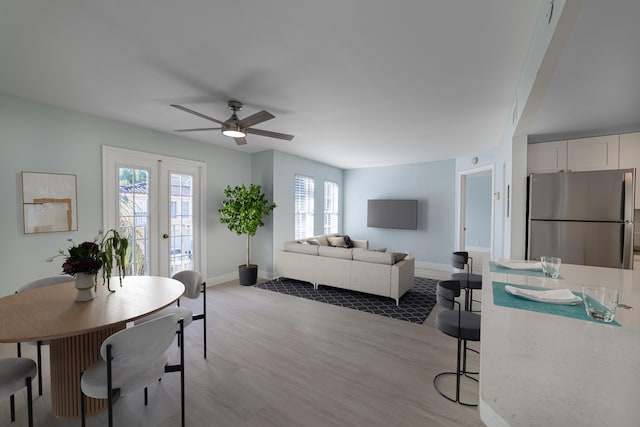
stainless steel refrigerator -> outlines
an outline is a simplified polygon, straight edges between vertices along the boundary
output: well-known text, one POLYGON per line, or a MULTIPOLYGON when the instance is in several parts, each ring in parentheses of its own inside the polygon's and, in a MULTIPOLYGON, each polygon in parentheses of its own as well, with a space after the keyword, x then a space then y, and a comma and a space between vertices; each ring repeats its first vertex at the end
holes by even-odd
POLYGON ((539 260, 541 256, 553 256, 560 257, 563 263, 631 269, 633 264, 634 170, 630 169, 580 172, 567 172, 543 174, 530 174, 529 179, 527 256, 529 260, 539 260))

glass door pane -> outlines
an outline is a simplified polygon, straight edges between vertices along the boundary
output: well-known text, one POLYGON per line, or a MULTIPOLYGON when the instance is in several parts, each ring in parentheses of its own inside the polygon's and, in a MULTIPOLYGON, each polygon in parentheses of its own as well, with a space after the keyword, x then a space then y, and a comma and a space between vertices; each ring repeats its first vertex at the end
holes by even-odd
POLYGON ((205 233, 203 209, 206 204, 203 184, 206 180, 206 163, 111 147, 103 146, 103 209, 105 230, 115 228, 130 239, 130 246, 128 275, 145 275, 170 276, 179 271, 188 269, 199 270, 206 278, 205 245, 202 237, 205 233))
POLYGON ((119 205, 118 216, 119 232, 129 238, 129 264, 126 275, 150 275, 150 269, 149 246, 150 248, 149 215, 149 170, 143 169, 119 167, 119 205))
POLYGON ((194 228, 193 205, 193 182, 194 180, 192 175, 173 172, 170 175, 170 238, 171 242, 170 253, 170 274, 171 276, 180 271, 194 269, 193 254, 193 232, 194 228))

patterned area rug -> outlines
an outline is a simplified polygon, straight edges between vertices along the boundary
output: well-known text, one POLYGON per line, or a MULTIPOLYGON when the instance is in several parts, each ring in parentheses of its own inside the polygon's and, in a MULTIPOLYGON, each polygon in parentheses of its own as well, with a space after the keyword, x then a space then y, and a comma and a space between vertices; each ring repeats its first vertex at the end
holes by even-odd
POLYGON ((281 278, 255 285, 256 287, 316 301, 367 312, 414 323, 422 324, 428 316, 436 303, 435 293, 438 280, 415 277, 412 289, 406 292, 400 300, 400 306, 396 306, 395 299, 321 285, 318 290, 314 290, 312 283, 285 278, 281 278))

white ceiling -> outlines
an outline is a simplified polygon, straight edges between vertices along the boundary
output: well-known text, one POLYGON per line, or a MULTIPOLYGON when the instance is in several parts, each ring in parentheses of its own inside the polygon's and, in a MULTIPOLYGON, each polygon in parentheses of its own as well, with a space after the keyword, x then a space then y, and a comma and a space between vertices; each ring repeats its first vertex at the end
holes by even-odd
MULTIPOLYGON (((255 127, 296 135, 291 143, 249 134, 248 145, 239 147, 216 131, 180 135, 209 143, 248 152, 276 149, 344 168, 368 167, 449 159, 496 145, 511 111, 516 88, 542 0, 402 0, 393 2, 378 0, 243 0, 227 1, 195 0, 132 0, 125 2, 109 0, 0 0, 0 92, 170 133, 179 128, 216 127, 213 123, 169 107, 174 102, 224 121, 230 115, 225 102, 233 98, 245 103, 241 118, 265 108, 277 117, 255 127)), ((572 87, 553 81, 549 86, 561 100, 546 96, 532 129, 539 134, 571 130, 589 115, 573 108, 573 94, 585 92, 571 74, 572 87)), ((597 5, 608 13, 607 19, 621 19, 627 28, 632 16, 597 5)), ((570 67, 580 67, 582 56, 592 56, 589 51, 567 53, 570 67)), ((628 76, 630 70, 618 69, 612 64, 611 85, 628 76)), ((622 38, 623 34, 606 30, 605 40, 622 38)), ((637 0, 614 0, 637 10, 637 0)), ((572 68, 557 71, 558 79, 566 79, 572 68)), ((603 40, 597 33, 586 40, 590 43, 603 40)), ((637 90, 639 67, 635 67, 634 83, 637 90)), ((588 19, 581 25, 598 25, 588 19)), ((599 80, 595 69, 589 78, 599 80)), ((634 45, 632 54, 637 57, 639 49, 634 45)), ((581 105, 589 104, 580 96, 581 105)))
POLYGON ((576 2, 579 6, 577 18, 563 49, 551 81, 544 93, 543 99, 529 129, 530 141, 548 141, 557 139, 640 131, 640 0, 581 0, 576 2))

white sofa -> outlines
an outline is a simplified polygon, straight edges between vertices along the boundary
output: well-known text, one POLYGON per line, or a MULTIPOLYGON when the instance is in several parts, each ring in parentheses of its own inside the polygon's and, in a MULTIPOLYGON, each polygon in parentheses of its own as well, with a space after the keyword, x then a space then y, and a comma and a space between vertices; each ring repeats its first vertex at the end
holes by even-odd
POLYGON ((339 235, 331 234, 311 237, 303 240, 286 242, 283 250, 278 252, 276 260, 276 273, 278 277, 285 277, 310 282, 316 287, 320 284, 378 295, 395 299, 398 306, 401 296, 413 286, 415 260, 403 254, 368 249, 368 242, 364 240, 353 240, 353 248, 331 246, 330 240, 339 235))

